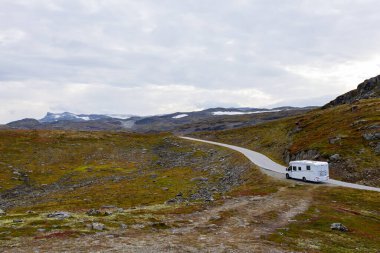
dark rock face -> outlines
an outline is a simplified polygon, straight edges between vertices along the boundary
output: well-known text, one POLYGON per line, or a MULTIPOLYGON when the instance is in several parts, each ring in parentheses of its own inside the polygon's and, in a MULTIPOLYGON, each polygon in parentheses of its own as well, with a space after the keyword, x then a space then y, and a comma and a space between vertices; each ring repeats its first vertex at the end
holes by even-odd
MULTIPOLYGON (((339 105, 345 104, 349 104, 361 99, 378 98, 380 97, 380 75, 375 77, 374 77, 364 81, 364 82, 358 85, 357 89, 353 90, 342 95, 338 97, 334 100, 322 107, 324 109, 339 105)), ((358 109, 353 107, 351 111, 354 111, 358 109)))
POLYGON ((320 156, 321 156, 317 150, 311 150, 301 151, 295 154, 291 154, 287 149, 284 153, 284 159, 287 165, 290 161, 301 160, 319 160, 320 156))

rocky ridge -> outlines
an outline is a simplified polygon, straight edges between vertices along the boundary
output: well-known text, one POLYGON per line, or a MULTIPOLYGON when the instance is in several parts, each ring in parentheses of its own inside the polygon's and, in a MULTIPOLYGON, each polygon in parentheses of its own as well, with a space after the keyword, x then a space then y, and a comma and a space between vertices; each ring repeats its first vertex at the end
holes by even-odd
POLYGON ((358 85, 357 89, 348 92, 338 97, 322 107, 324 109, 339 105, 345 104, 349 104, 362 99, 376 98, 380 98, 380 75, 377 76, 366 80, 365 81, 358 85))

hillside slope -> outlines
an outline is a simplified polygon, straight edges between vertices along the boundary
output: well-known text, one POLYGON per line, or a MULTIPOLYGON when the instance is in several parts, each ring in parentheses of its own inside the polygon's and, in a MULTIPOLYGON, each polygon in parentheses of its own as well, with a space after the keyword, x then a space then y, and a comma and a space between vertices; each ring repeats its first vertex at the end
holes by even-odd
POLYGON ((338 97, 324 106, 323 108, 327 108, 339 105, 352 103, 359 100, 364 99, 376 98, 380 98, 380 75, 377 76, 369 79, 365 81, 358 85, 357 89, 348 92, 338 97))
POLYGON ((163 203, 182 192, 184 197, 194 200, 206 200, 212 197, 214 193, 227 191, 241 183, 240 178, 250 166, 248 162, 243 163, 241 169, 237 164, 240 156, 235 154, 234 158, 221 148, 210 149, 206 146, 188 143, 167 134, 153 135, 145 135, 121 133, 91 132, 37 131, 15 131, 1 130, 0 135, 0 208, 11 210, 15 208, 28 208, 50 210, 57 208, 63 208, 67 210, 75 210, 92 207, 96 205, 115 205, 125 208, 133 207, 135 203, 142 204, 150 204, 163 203), (207 187, 215 188, 213 193, 207 188, 202 188, 202 194, 197 193, 201 180, 190 179, 201 177, 208 178, 207 187), (145 185, 146 189, 136 190, 141 185, 145 185), (227 176, 229 170, 234 170, 227 176))
POLYGON ((286 181, 278 181, 265 176, 243 156, 230 150, 180 139, 167 134, 150 135, 101 132, 41 131, 1 130, 0 138, 0 252, 92 252, 104 251, 115 252, 207 252, 270 252, 376 252, 379 247, 379 193, 329 187, 286 181), (348 232, 333 231, 329 228, 332 222, 340 222, 349 228, 348 232))
POLYGON ((299 116, 293 117, 245 128, 222 131, 213 131, 193 134, 195 137, 223 142, 245 147, 264 153, 282 164, 287 164, 290 160, 309 159, 329 161, 331 169, 330 173, 331 177, 340 180, 376 186, 380 186, 380 99, 366 99, 350 104, 346 104, 322 110, 318 109, 299 116))

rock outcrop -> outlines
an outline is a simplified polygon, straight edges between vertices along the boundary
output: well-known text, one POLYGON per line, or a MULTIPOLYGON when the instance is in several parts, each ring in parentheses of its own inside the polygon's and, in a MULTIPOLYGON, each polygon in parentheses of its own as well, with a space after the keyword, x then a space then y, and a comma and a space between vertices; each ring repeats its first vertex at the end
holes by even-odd
POLYGON ((342 232, 346 232, 348 231, 347 227, 340 223, 332 223, 330 227, 333 230, 341 231, 342 232))
POLYGON ((380 97, 380 75, 377 76, 369 79, 358 85, 357 89, 348 92, 338 97, 334 100, 322 107, 324 109, 339 105, 345 104, 349 104, 361 99, 378 98, 380 97))
POLYGON ((56 212, 48 214, 47 217, 50 218, 63 219, 70 218, 71 216, 71 214, 67 212, 59 211, 60 212, 56 212))

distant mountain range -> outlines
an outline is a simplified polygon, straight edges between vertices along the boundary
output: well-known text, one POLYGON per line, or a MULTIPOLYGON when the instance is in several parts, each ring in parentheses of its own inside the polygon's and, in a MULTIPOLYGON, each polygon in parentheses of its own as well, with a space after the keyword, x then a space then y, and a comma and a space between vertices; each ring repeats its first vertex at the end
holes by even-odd
MULTIPOLYGON (((7 125, 0 125, 0 128, 23 129, 49 129, 72 130, 95 131, 122 131, 145 132, 160 132, 167 131, 184 134, 194 132, 205 131, 222 130, 257 125, 257 124, 282 118, 302 114, 318 107, 307 107, 301 108, 288 106, 269 109, 243 107, 245 108, 227 108, 221 107, 189 112, 178 112, 170 114, 150 116, 141 116, 117 114, 76 114, 68 112, 60 113, 54 113, 48 112, 44 118, 40 119, 24 119, 8 123, 7 125)), ((380 75, 369 79, 358 85, 357 89, 351 91, 338 97, 321 108, 324 109, 343 104, 353 103, 362 99, 376 98, 380 98, 380 75)))
POLYGON ((200 111, 186 112, 179 112, 165 115, 147 116, 140 116, 116 114, 75 114, 70 112, 56 113, 49 112, 41 119, 24 119, 8 123, 6 126, 13 129, 50 129, 73 130, 104 130, 125 131, 148 132, 174 131, 187 132, 200 131, 214 129, 228 129, 246 125, 254 125, 258 123, 298 114, 316 108, 312 107, 299 108, 297 107, 282 107, 270 109, 256 108, 212 108, 200 111))

